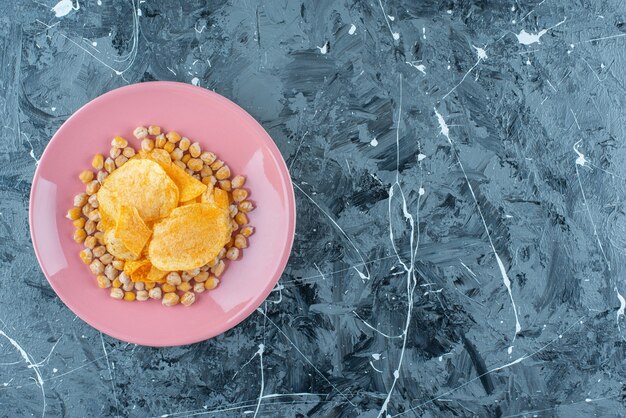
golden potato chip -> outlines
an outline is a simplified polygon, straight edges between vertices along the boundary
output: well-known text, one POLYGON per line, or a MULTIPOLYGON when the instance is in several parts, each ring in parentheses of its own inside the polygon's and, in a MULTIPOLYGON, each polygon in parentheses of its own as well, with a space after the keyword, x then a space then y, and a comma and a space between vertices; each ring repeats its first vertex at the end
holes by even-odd
POLYGON ((115 229, 115 237, 122 241, 122 242, 127 249, 135 255, 134 259, 139 257, 152 232, 146 225, 140 216, 136 208, 128 206, 121 206, 119 209, 119 213, 115 229))
POLYGON ((173 210, 170 216, 155 224, 152 239, 149 245, 149 257, 153 265, 157 268, 164 271, 190 270, 202 266, 217 256, 219 252, 230 239, 231 231, 228 208, 219 208, 206 203, 196 203, 188 205, 181 206, 173 210))
POLYGON ((134 282, 147 282, 149 273, 152 266, 151 265, 149 261, 147 264, 141 266, 134 271, 130 276, 131 280, 134 282))
POLYGON ((128 275, 134 283, 135 282, 141 281, 143 282, 147 281, 147 278, 151 268, 152 267, 150 261, 146 259, 141 259, 134 261, 126 261, 124 268, 124 273, 128 275))
POLYGON ((137 208, 139 214, 144 221, 156 220, 167 216, 178 205, 179 193, 178 188, 158 163, 148 159, 132 159, 114 171, 105 179, 104 183, 98 192, 98 200, 110 217, 117 219, 120 206, 131 206, 137 208))
POLYGON ((165 282, 165 275, 169 272, 161 271, 153 266, 148 259, 144 258, 134 261, 127 261, 124 268, 124 272, 130 277, 133 282, 143 282, 147 283, 150 282, 161 283, 165 282))
POLYGON ((172 162, 170 154, 165 150, 163 149, 156 148, 150 151, 149 150, 148 158, 150 158, 160 164, 168 164, 172 162))
POLYGON ((207 190, 207 186, 197 179, 190 175, 177 165, 172 163, 169 153, 167 151, 160 149, 156 149, 151 152, 151 158, 158 163, 174 182, 179 190, 179 201, 182 202, 190 201, 200 195, 207 190))
POLYGON ((116 229, 109 229, 104 235, 104 241, 108 252, 112 255, 118 258, 126 260, 135 260, 139 257, 128 248, 120 238, 116 236, 116 229))
POLYGON ((160 270, 153 266, 151 266, 151 268, 147 275, 147 281, 155 282, 160 283, 165 281, 165 277, 168 273, 169 272, 160 270))
POLYGON ((211 205, 217 208, 225 209, 229 209, 229 201, 228 192, 218 188, 214 188, 209 191, 209 189, 201 196, 202 203, 206 203, 211 205))
POLYGON ((104 230, 107 231, 115 227, 115 218, 111 215, 115 210, 114 199, 110 191, 106 189, 101 188, 97 196, 98 201, 99 205, 99 211, 101 218, 102 225, 104 230))
POLYGON ((124 273, 125 273, 130 276, 134 272, 141 267, 151 263, 150 262, 150 261, 144 258, 134 261, 126 261, 125 265, 124 266, 124 273))

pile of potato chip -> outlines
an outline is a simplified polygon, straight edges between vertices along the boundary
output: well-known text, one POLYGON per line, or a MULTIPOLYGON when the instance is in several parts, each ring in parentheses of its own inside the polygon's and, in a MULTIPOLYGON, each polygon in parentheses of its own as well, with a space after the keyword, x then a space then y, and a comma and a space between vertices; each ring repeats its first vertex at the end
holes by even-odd
POLYGON ((188 306, 194 303, 196 294, 216 287, 226 266, 225 260, 237 260, 254 230, 248 223, 247 213, 255 208, 249 199, 244 176, 231 177, 230 168, 212 152, 203 152, 199 145, 173 131, 163 135, 159 126, 137 127, 133 134, 142 143, 138 152, 121 136, 114 137, 108 158, 98 153, 91 164, 97 171, 85 170, 78 176, 86 186, 86 191, 74 197, 74 207, 67 213, 76 228, 74 241, 85 244, 80 256, 96 276, 99 287, 110 288, 111 297, 131 301, 136 300, 161 299, 164 306, 172 306, 179 303, 188 306))

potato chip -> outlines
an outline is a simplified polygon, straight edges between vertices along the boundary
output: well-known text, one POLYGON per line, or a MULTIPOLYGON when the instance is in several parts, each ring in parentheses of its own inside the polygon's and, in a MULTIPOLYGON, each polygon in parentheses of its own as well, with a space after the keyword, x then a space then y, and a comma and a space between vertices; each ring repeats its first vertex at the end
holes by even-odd
POLYGON ((207 189, 207 192, 204 193, 201 198, 202 203, 206 203, 211 205, 214 207, 222 209, 229 209, 229 200, 228 193, 222 189, 216 188, 210 189, 212 190, 207 189))
POLYGON ((219 208, 207 203, 196 203, 188 205, 181 206, 173 210, 170 216, 155 224, 152 239, 149 245, 149 257, 153 265, 157 268, 164 271, 190 270, 202 266, 217 256, 219 252, 230 239, 231 231, 228 208, 219 208))
POLYGON ((148 158, 152 159, 156 162, 160 164, 168 164, 172 162, 170 154, 166 151, 166 150, 157 148, 152 150, 148 153, 148 158))
POLYGON ((165 276, 169 272, 162 271, 154 267, 148 259, 144 258, 134 261, 126 261, 124 268, 124 273, 128 275, 133 282, 142 282, 149 283, 147 282, 164 283, 165 281, 165 276))
POLYGON ((145 159, 132 159, 114 171, 105 179, 104 183, 98 192, 98 200, 108 215, 113 219, 117 219, 120 206, 134 206, 143 220, 147 222, 165 217, 178 205, 179 193, 177 186, 156 161, 145 159))
POLYGON ((150 270, 147 275, 147 281, 160 283, 165 281, 165 277, 168 273, 167 271, 163 271, 158 269, 152 265, 150 270))
POLYGON ((101 218, 102 226, 105 231, 107 231, 115 227, 115 218, 111 215, 115 210, 115 201, 113 196, 111 192, 107 189, 101 188, 97 196, 98 201, 99 205, 99 211, 101 218))
POLYGON ((116 229, 109 229, 104 235, 104 240, 106 247, 107 251, 112 255, 118 258, 126 260, 135 260, 139 257, 129 249, 123 242, 123 241, 116 236, 116 229))
POLYGON ((150 261, 144 258, 134 261, 126 261, 126 262, 124 266, 124 271, 128 276, 132 276, 133 272, 134 273, 141 268, 147 266, 145 265, 150 266, 150 261))
POLYGON ((122 241, 126 248, 135 255, 135 259, 139 257, 152 232, 146 225, 140 216, 136 208, 128 206, 121 206, 119 209, 119 215, 116 223, 115 232, 115 237, 122 241))
POLYGON ((147 282, 148 280, 148 276, 152 266, 151 265, 149 261, 148 260, 147 264, 143 264, 138 268, 130 275, 131 281, 136 282, 147 282))
POLYGON ((161 161, 157 161, 159 164, 174 182, 178 188, 180 193, 179 198, 180 202, 187 202, 197 197, 207 190, 207 186, 186 172, 181 168, 175 164, 171 163, 162 163, 161 161))

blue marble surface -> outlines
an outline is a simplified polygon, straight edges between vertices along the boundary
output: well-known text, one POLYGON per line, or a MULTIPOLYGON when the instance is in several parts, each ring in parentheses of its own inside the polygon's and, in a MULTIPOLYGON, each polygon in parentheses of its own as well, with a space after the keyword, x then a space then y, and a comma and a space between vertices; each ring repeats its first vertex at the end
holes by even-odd
POLYGON ((405 1, 87 1, 0 1, 0 113, 3 125, 0 136, 0 417, 166 416, 372 417, 626 417, 626 339, 626 209, 625 85, 626 7, 619 0, 405 1), (28 232, 28 193, 36 164, 51 135, 77 108, 112 88, 148 80, 176 80, 206 87, 234 100, 264 125, 282 151, 293 177, 298 207, 298 224, 292 257, 278 286, 258 312, 234 329, 212 340, 184 347, 158 349, 135 346, 105 336, 76 318, 54 294, 36 263, 28 232))

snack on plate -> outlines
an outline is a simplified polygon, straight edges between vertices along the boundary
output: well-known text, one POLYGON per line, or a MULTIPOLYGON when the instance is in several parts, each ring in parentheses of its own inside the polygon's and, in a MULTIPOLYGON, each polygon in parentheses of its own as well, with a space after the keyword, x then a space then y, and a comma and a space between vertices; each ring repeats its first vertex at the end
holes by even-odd
POLYGON ((199 145, 173 131, 163 134, 159 126, 137 127, 132 134, 141 142, 138 152, 122 136, 113 137, 108 158, 99 153, 93 157, 92 165, 96 172, 85 170, 78 175, 86 190, 74 197, 74 205, 66 215, 75 225, 74 240, 85 247, 80 253, 81 260, 89 266, 100 288, 110 288, 110 297, 127 301, 160 299, 165 307, 180 304, 188 306, 195 302, 196 294, 216 288, 227 262, 239 259, 255 229, 248 222, 248 213, 255 207, 248 199, 248 190, 244 189, 245 177, 239 175, 232 178, 230 168, 212 152, 203 151, 199 145))

